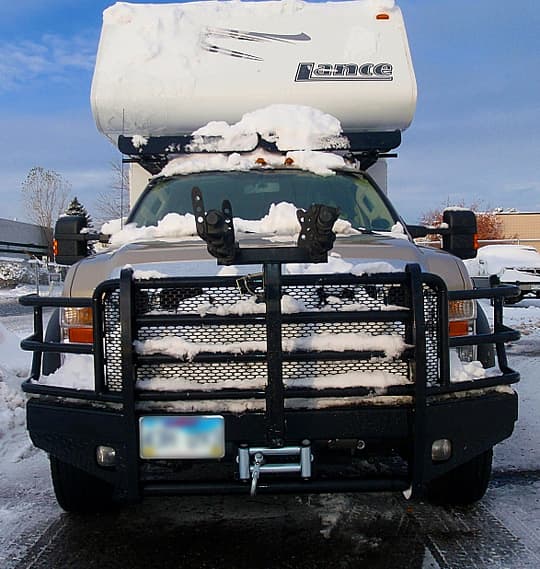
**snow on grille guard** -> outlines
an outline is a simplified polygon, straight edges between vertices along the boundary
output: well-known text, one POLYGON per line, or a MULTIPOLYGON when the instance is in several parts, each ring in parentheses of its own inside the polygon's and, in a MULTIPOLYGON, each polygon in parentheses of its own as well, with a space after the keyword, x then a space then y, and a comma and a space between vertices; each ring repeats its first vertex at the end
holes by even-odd
POLYGON ((257 312, 242 315, 222 313, 224 307, 252 297, 245 294, 246 277, 202 277, 135 280, 131 269, 124 269, 119 279, 105 282, 96 289, 92 299, 48 298, 30 295, 21 298, 21 304, 35 307, 35 332, 22 342, 22 348, 34 352, 31 377, 23 386, 27 393, 122 403, 131 407, 136 401, 261 400, 266 410, 269 438, 282 438, 284 405, 292 400, 327 397, 361 397, 373 393, 373 389, 362 387, 318 387, 294 386, 294 380, 314 371, 326 376, 355 371, 382 370, 390 374, 406 375, 412 383, 387 387, 385 394, 414 396, 415 407, 425 406, 425 396, 510 384, 519 381, 519 374, 508 366, 504 343, 518 339, 518 333, 504 325, 502 319, 503 299, 514 294, 514 287, 504 286, 488 289, 448 292, 440 277, 420 272, 418 265, 408 265, 405 272, 358 277, 347 274, 315 275, 281 275, 281 263, 266 262, 262 281, 257 275, 248 285, 264 303, 257 312), (283 340, 305 335, 310 332, 336 331, 378 334, 400 334, 409 347, 398 357, 388 358, 378 350, 312 351, 303 350, 283 351, 283 340), (242 341, 265 338, 266 349, 237 353, 201 350, 190 358, 160 354, 146 355, 134 353, 134 340, 144 341, 154 337, 180 335, 182 331, 200 344, 208 344, 222 337, 242 341), (95 391, 39 385, 43 352, 93 354, 95 366, 95 391), (94 345, 44 342, 42 308, 91 306, 94 311, 94 345), (450 382, 449 347, 495 343, 499 367, 502 373, 498 376, 457 383, 450 382), (493 298, 494 333, 448 338, 448 300, 493 298), (156 373, 165 378, 185 376, 180 388, 155 391, 138 388, 156 373), (221 377, 227 369, 226 380, 236 378, 239 385, 218 390, 195 388, 198 376, 221 377), (303 303, 304 309, 291 313, 283 312, 280 305, 283 294, 303 303), (201 306, 208 310, 201 316, 201 306), (267 378, 263 384, 256 379, 267 378), (186 387, 192 380, 194 388, 186 387))

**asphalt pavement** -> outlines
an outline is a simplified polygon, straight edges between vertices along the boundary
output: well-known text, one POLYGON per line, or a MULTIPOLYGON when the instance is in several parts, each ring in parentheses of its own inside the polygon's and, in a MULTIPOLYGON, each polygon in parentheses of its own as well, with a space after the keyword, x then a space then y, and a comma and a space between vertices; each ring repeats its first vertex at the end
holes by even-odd
POLYGON ((419 502, 409 502, 397 494, 361 494, 259 497, 192 497, 148 499, 143 504, 105 515, 80 516, 61 514, 13 567, 17 569, 140 569, 144 568, 235 569, 289 568, 299 569, 340 568, 399 569, 537 569, 540 565, 539 499, 540 473, 530 473, 524 476, 495 476, 485 500, 469 508, 442 508, 419 502), (523 524, 524 515, 533 522, 523 524))

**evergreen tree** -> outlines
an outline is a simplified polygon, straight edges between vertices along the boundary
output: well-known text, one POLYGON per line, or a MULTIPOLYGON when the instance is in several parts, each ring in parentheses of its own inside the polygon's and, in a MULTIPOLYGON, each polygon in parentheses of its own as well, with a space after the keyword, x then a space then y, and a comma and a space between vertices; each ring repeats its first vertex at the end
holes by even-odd
POLYGON ((93 222, 91 217, 88 213, 85 207, 78 201, 77 197, 74 197, 70 203, 65 211, 66 215, 76 215, 83 216, 86 220, 88 228, 92 227, 93 222))

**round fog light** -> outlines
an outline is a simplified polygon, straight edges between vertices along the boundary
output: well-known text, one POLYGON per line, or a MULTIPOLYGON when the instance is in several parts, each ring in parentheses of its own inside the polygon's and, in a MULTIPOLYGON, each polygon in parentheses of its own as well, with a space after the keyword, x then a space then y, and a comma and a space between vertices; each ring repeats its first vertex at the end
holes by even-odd
POLYGON ((452 442, 448 439, 438 439, 433 442, 432 447, 431 453, 432 457, 432 461, 437 462, 448 460, 451 456, 452 452, 452 442))
POLYGON ((113 447, 101 445, 97 447, 96 452, 96 459, 99 465, 106 467, 114 466, 116 461, 116 452, 113 447))

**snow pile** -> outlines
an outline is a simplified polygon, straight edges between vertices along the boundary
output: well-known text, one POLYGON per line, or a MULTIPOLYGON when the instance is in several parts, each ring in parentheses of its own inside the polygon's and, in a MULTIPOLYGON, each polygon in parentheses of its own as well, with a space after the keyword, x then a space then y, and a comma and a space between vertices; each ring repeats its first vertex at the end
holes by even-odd
POLYGON ((134 135, 131 140, 134 147, 137 148, 145 147, 148 142, 148 138, 145 137, 140 135, 134 135))
MULTIPOLYGON (((224 304, 216 306, 209 302, 203 303, 197 307, 197 311, 201 316, 212 315, 224 316, 233 315, 241 316, 251 314, 264 314, 266 311, 266 304, 263 302, 258 302, 257 296, 252 296, 248 299, 243 299, 231 304, 224 304)), ((303 312, 308 310, 304 303, 295 299, 289 295, 283 295, 281 299, 281 309, 283 314, 289 314, 303 312)))
POLYGON ((227 154, 220 153, 214 154, 187 154, 175 157, 154 177, 166 177, 211 171, 247 171, 251 170, 287 167, 293 169, 299 169, 311 172, 321 176, 330 176, 335 175, 335 169, 345 168, 347 164, 341 156, 332 153, 308 150, 287 152, 285 156, 261 150, 244 154, 235 153, 227 154))
MULTIPOLYGON (((376 336, 360 333, 325 333, 297 338, 283 338, 282 347, 285 352, 308 351, 320 352, 325 351, 343 352, 351 350, 362 351, 381 351, 389 358, 394 358, 399 356, 407 346, 401 336, 395 335, 380 335, 376 336)), ((154 338, 147 340, 134 342, 135 351, 139 354, 143 355, 162 354, 191 361, 196 356, 201 353, 219 353, 242 354, 254 352, 266 352, 266 341, 234 342, 223 344, 196 342, 192 342, 178 336, 162 338, 154 338)))
POLYGON ((43 385, 70 388, 78 390, 95 390, 94 373, 94 365, 93 356, 89 355, 80 355, 66 354, 64 357, 64 364, 55 372, 47 376, 41 376, 39 383, 43 385))
POLYGON ((31 280, 35 278, 31 269, 24 263, 17 259, 4 257, 5 258, 0 258, 0 288, 11 287, 18 284, 31 282, 31 280))
MULTIPOLYGON (((148 280, 153 279, 166 278, 168 275, 156 270, 144 270, 140 269, 133 272, 133 277, 138 280, 148 280)), ((133 268, 129 265, 125 265, 124 268, 133 268)))
POLYGON ((28 376, 31 356, 20 349, 20 339, 11 332, 0 322, 0 440, 11 430, 24 425, 25 413, 25 399, 20 387, 22 380, 28 376))
POLYGON ((258 139, 258 135, 265 141, 276 144, 278 150, 314 150, 322 148, 348 148, 349 144, 346 137, 341 136, 342 130, 339 120, 328 114, 308 106, 300 105, 274 104, 243 115, 240 121, 230 126, 226 121, 213 121, 193 132, 194 141, 189 150, 193 152, 232 150, 242 148, 250 149, 256 146, 258 139), (205 139, 210 136, 210 143, 205 139))
POLYGON ((470 381, 487 377, 487 372, 479 361, 465 362, 461 361, 456 350, 450 350, 450 381, 454 383, 470 381))
POLYGON ((108 235, 112 235, 117 233, 121 231, 126 220, 126 218, 120 218, 118 219, 110 220, 102 225, 101 229, 101 233, 108 235))

